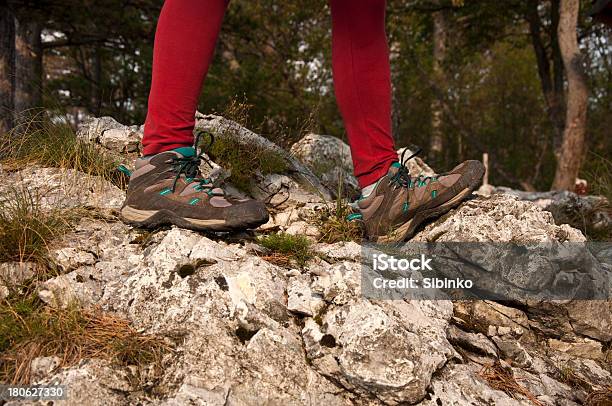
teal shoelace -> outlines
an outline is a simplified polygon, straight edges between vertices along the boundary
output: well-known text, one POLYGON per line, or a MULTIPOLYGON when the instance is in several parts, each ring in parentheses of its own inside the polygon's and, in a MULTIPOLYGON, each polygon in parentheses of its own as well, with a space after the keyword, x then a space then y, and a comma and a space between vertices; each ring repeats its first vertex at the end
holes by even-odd
POLYGON ((214 142, 214 137, 212 133, 204 132, 199 132, 195 139, 194 148, 196 152, 193 156, 173 157, 172 161, 174 168, 173 170, 176 174, 171 191, 174 192, 179 179, 181 178, 181 175, 185 175, 188 184, 195 182, 199 184, 196 187, 198 191, 202 191, 205 187, 211 189, 208 191, 210 195, 214 188, 210 186, 213 184, 212 179, 201 177, 200 166, 203 160, 211 169, 214 168, 211 162, 205 157, 204 149, 199 147, 201 134, 208 135, 211 141, 210 142, 206 149, 210 149, 214 142))
POLYGON ((429 182, 437 180, 437 177, 420 175, 416 176, 411 176, 408 169, 404 163, 414 158, 422 152, 422 148, 418 148, 415 152, 411 154, 408 158, 404 159, 404 156, 408 150, 404 149, 400 158, 400 166, 396 174, 391 178, 390 182, 396 186, 394 187, 402 187, 412 189, 415 187, 419 187, 424 186, 429 182))

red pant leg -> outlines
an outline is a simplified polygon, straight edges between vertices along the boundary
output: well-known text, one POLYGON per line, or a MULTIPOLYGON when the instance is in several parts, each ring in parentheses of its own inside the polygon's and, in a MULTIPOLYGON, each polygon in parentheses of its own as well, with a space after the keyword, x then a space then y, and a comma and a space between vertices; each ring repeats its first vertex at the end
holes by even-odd
POLYGON ((203 82, 212 59, 216 42, 228 1, 224 0, 166 0, 159 19, 155 40, 153 62, 153 74, 143 141, 145 156, 175 148, 192 145, 193 139, 194 117, 203 82))
POLYGON ((386 0, 330 0, 332 16, 332 58, 334 83, 337 102, 343 118, 352 154, 355 175, 358 179, 361 187, 371 184, 386 174, 391 163, 398 160, 395 150, 391 127, 391 88, 389 54, 385 28, 386 0))

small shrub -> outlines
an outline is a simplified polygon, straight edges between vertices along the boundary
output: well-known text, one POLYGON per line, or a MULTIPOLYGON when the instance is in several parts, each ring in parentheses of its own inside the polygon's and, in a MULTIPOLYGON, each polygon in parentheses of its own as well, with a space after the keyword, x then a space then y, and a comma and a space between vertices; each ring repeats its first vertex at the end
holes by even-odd
POLYGON ((45 306, 37 297, 35 293, 25 295, 10 297, 0 304, 0 382, 14 384, 28 384, 30 380, 30 365, 33 359, 44 356, 56 356, 60 358, 62 367, 74 365, 83 358, 96 358, 105 359, 123 366, 132 365, 152 364, 159 366, 162 356, 170 348, 158 337, 140 334, 125 320, 104 313, 97 309, 91 310, 82 309, 75 305, 67 309, 57 309, 45 306))
POLYGON ((281 155, 276 153, 253 146, 249 146, 233 142, 224 138, 216 138, 212 146, 207 149, 208 141, 204 140, 203 143, 205 151, 214 161, 231 170, 231 175, 228 180, 230 182, 239 189, 249 193, 251 182, 258 171, 264 175, 272 173, 281 173, 287 170, 287 164, 281 155))
POLYGON ((271 251, 271 255, 265 256, 264 259, 282 266, 290 266, 293 261, 299 266, 302 267, 314 256, 311 250, 311 243, 306 237, 298 235, 292 235, 285 233, 278 233, 258 237, 259 244, 271 251))

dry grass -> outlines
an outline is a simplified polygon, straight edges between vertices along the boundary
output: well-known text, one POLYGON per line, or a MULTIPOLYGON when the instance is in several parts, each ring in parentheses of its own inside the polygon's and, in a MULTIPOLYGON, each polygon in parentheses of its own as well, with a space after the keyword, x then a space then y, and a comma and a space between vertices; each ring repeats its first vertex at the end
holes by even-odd
POLYGON ((56 309, 44 306, 34 294, 11 297, 0 303, 0 382, 15 384, 27 384, 30 380, 30 367, 33 359, 46 356, 58 356, 61 361, 60 366, 72 366, 82 359, 93 358, 108 360, 121 366, 151 364, 160 368, 162 356, 170 349, 159 337, 139 333, 125 320, 111 315, 105 314, 99 310, 87 310, 74 306, 68 309, 56 309))
POLYGON ((93 176, 99 176, 113 183, 119 187, 125 188, 127 184, 127 177, 117 170, 118 161, 102 149, 91 143, 79 140, 71 126, 65 121, 59 118, 52 118, 43 110, 35 114, 31 114, 27 120, 20 120, 20 124, 9 132, 0 136, 0 160, 5 170, 19 170, 26 166, 36 164, 41 166, 74 169, 93 176))
POLYGON ((68 230, 71 218, 65 211, 55 210, 43 210, 40 205, 38 197, 26 190, 10 189, 0 202, 0 262, 14 261, 23 262, 44 262, 48 250, 48 246, 50 241, 68 230))
POLYGON ((590 393, 585 401, 585 405, 590 406, 612 406, 612 385, 610 385, 605 388, 600 390, 594 391, 590 393))
POLYGON ((598 389, 595 389, 592 384, 581 377, 576 373, 571 365, 567 364, 557 365, 558 374, 557 379, 572 388, 584 390, 588 393, 587 399, 585 401, 585 405, 590 406, 612 406, 612 385, 608 385, 598 389))
POLYGON ((532 402, 535 406, 544 406, 529 390, 518 383, 511 373, 505 370, 499 362, 497 362, 492 364, 484 366, 479 373, 480 376, 487 381, 488 385, 494 389, 502 391, 514 398, 515 398, 519 395, 523 396, 532 402))
POLYGON ((589 184, 590 193, 605 196, 612 203, 612 160, 591 152, 587 162, 588 167, 585 171, 589 184))
POLYGON ((261 258, 275 265, 283 267, 288 268, 292 266, 292 256, 289 254, 284 254, 275 252, 277 253, 270 253, 269 255, 265 255, 261 256, 261 258))

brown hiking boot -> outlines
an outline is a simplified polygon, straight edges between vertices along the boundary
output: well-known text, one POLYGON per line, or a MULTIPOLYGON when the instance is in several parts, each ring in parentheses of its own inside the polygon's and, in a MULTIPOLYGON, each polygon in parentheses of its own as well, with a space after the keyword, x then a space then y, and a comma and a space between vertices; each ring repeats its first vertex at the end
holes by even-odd
POLYGON ((214 187, 210 179, 202 178, 199 168, 200 163, 203 158, 202 154, 197 154, 195 148, 186 147, 160 153, 149 157, 137 159, 134 172, 130 176, 127 198, 121 210, 121 217, 127 223, 141 227, 152 228, 160 225, 171 224, 184 228, 196 230, 228 231, 242 229, 255 228, 268 221, 268 213, 263 203, 252 199, 240 200, 227 197, 222 189, 214 187))
POLYGON ((364 222, 367 234, 370 239, 379 243, 402 241, 412 237, 417 227, 429 218, 440 216, 458 205, 476 189, 481 182, 484 174, 484 167, 479 161, 471 160, 462 163, 449 172, 434 176, 422 176, 412 177, 405 166, 398 163, 392 164, 386 176, 380 179, 373 192, 368 196, 357 201, 358 208, 364 222))

